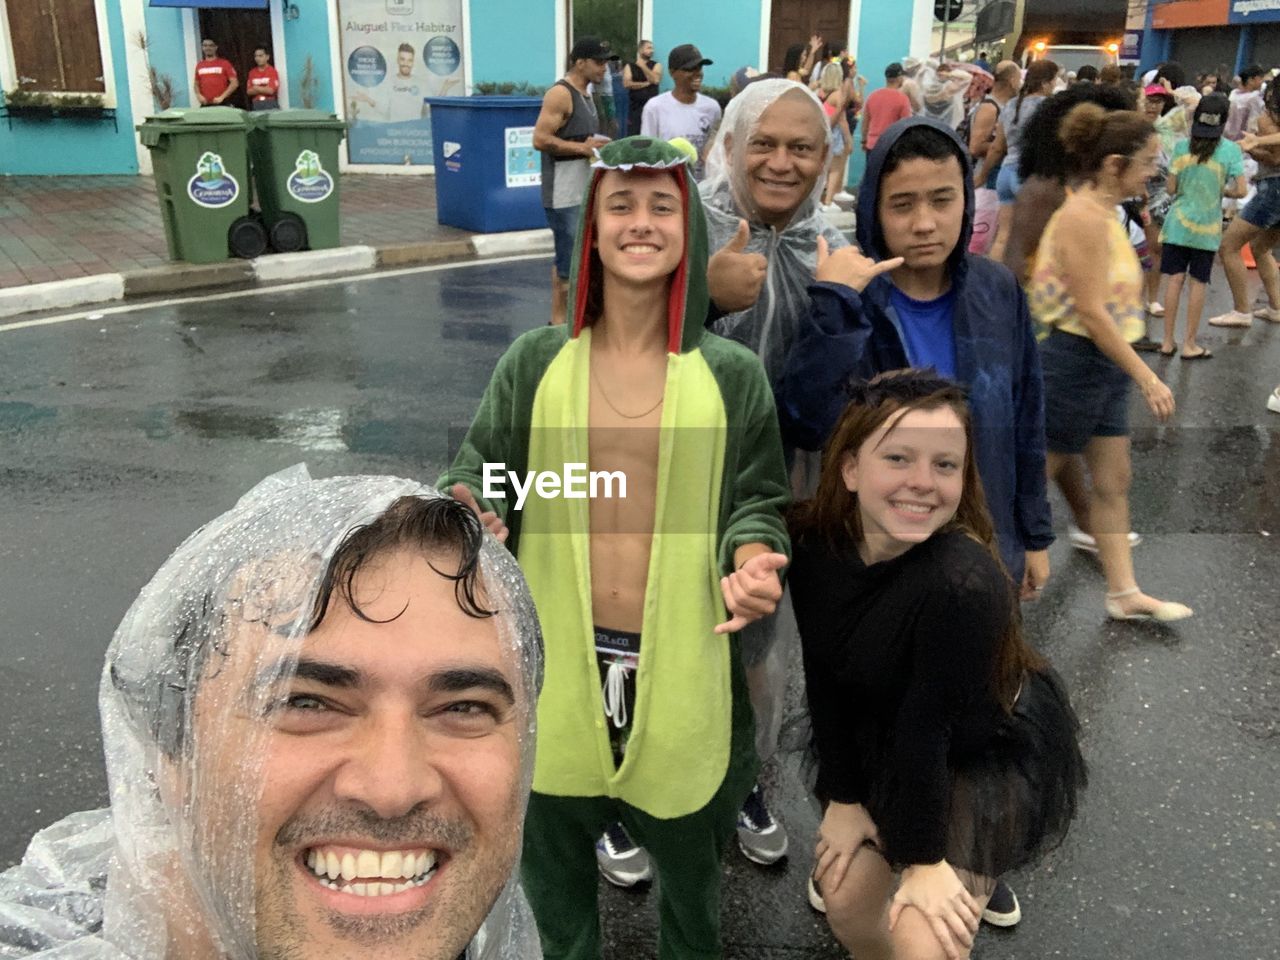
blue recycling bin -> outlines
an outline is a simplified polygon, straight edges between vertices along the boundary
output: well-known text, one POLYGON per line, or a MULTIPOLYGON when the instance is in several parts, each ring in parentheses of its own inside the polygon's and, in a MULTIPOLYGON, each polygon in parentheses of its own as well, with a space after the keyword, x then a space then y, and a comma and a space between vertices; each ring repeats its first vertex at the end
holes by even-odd
POLYGON ((442 224, 485 233, 544 228, 547 224, 541 200, 541 155, 533 146, 533 128, 541 108, 541 98, 512 96, 427 97, 431 113, 438 220, 442 224))

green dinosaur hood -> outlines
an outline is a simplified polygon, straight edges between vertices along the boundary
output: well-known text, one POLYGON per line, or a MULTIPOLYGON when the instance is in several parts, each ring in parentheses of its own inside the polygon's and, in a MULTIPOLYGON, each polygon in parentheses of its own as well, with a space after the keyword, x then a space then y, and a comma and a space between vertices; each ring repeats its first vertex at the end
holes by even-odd
POLYGON ((692 178, 688 153, 671 143, 648 137, 635 136, 612 142, 597 151, 592 175, 583 203, 570 275, 568 312, 572 320, 572 337, 577 337, 588 323, 586 312, 592 285, 603 283, 602 264, 595 250, 594 213, 597 188, 606 171, 617 170, 638 174, 663 171, 673 174, 679 186, 685 214, 685 254, 671 278, 668 305, 668 353, 684 353, 696 347, 705 335, 704 323, 709 303, 707 284, 708 241, 706 221, 697 187, 692 178))

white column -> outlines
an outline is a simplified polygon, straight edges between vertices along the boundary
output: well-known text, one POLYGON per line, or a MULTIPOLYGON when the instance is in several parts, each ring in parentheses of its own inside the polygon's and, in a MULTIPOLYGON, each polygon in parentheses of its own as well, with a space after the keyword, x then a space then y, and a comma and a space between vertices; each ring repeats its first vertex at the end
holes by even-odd
POLYGON ((277 94, 279 105, 282 109, 290 109, 288 82, 289 77, 284 29, 283 7, 288 0, 270 0, 271 44, 272 63, 283 80, 277 94))
POLYGON ((768 61, 771 29, 771 12, 772 0, 759 0, 761 9, 760 20, 759 53, 757 69, 765 73, 772 67, 768 61))
POLYGON ((862 4, 862 0, 850 0, 848 22, 847 48, 856 59, 857 54, 862 4))
MULTIPOLYGON (((155 112, 145 51, 140 48, 137 42, 139 35, 146 36, 144 3, 148 0, 122 0, 120 7, 125 42, 126 70, 128 81, 129 101, 135 124, 140 123, 155 112)), ((139 142, 134 142, 140 174, 149 175, 152 171, 150 151, 139 142)))
POLYGON ((932 42, 934 19, 934 0, 914 0, 912 7, 912 21, 911 25, 909 55, 918 59, 928 58, 932 52, 932 42))

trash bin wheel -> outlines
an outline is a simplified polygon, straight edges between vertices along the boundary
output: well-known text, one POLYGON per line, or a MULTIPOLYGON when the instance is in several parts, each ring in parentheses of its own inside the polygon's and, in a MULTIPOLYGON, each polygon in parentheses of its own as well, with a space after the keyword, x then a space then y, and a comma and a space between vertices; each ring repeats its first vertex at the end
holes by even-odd
POLYGON ((298 215, 288 212, 282 212, 276 222, 272 224, 268 231, 268 236, 272 249, 279 253, 293 252, 306 249, 307 245, 307 232, 305 222, 298 215))
POLYGON ((235 256, 246 259, 253 259, 263 254, 267 247, 268 238, 266 229, 257 217, 251 215, 241 217, 235 220, 228 229, 228 242, 231 253, 235 256))

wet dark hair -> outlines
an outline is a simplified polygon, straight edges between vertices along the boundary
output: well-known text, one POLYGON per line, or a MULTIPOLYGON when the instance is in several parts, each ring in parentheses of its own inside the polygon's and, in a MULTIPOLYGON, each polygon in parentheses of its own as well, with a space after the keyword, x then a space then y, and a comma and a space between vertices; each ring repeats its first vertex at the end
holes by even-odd
POLYGON ((1066 116, 1059 128, 1058 137, 1067 156, 1070 173, 1091 180, 1101 171, 1104 159, 1115 154, 1124 157, 1126 166, 1156 132, 1153 124, 1136 111, 1122 110, 1109 112, 1095 103, 1084 103, 1074 107, 1066 116))
POLYGON ((781 69, 783 76, 792 71, 798 72, 806 49, 805 44, 794 44, 786 49, 781 69))
POLYGON ((438 575, 454 582, 455 598, 461 611, 474 618, 488 618, 495 612, 481 605, 477 598, 479 560, 483 531, 474 513, 466 506, 450 498, 427 498, 407 496, 399 499, 373 522, 350 531, 331 559, 318 591, 308 632, 320 627, 335 591, 357 617, 368 622, 378 622, 366 616, 354 599, 352 588, 356 575, 372 561, 394 550, 409 549, 425 555, 445 552, 457 555, 458 567, 453 574, 428 563, 438 575))
POLYGON ((1264 97, 1264 106, 1273 121, 1280 126, 1280 75, 1268 83, 1264 97))
POLYGON ((1021 111, 1024 99, 1032 90, 1038 90, 1058 76, 1060 68, 1055 62, 1046 59, 1034 61, 1028 68, 1016 100, 1014 119, 1015 124, 1019 123, 1021 111))
POLYGON ((1109 111, 1133 109, 1133 99, 1118 87, 1085 83, 1074 85, 1044 100, 1023 128, 1021 136, 1022 149, 1018 166, 1018 175, 1023 182, 1034 175, 1064 183, 1068 175, 1067 157, 1058 138, 1058 132, 1062 121, 1072 109, 1082 103, 1094 103, 1109 111))
POLYGON ((1197 163, 1202 164, 1207 163, 1212 157, 1221 141, 1221 136, 1213 137, 1196 137, 1192 136, 1189 143, 1189 153, 1195 157, 1197 163))
MULTIPOLYGON (((311 612, 307 616, 306 633, 314 631, 322 622, 336 594, 356 616, 368 622, 390 622, 372 620, 360 608, 351 592, 356 574, 393 550, 408 549, 426 556, 451 555, 458 563, 452 574, 427 561, 436 574, 453 581, 458 606, 470 617, 487 618, 495 614, 480 603, 479 560, 484 531, 473 511, 451 498, 408 496, 399 498, 374 521, 349 530, 329 561, 311 612)), ((172 759, 185 754, 190 747, 197 685, 208 670, 221 669, 210 661, 230 655, 228 629, 234 615, 228 611, 229 597, 207 590, 178 605, 179 619, 171 625, 172 646, 162 671, 137 681, 124 677, 113 662, 108 669, 113 686, 123 693, 138 724, 148 729, 161 750, 172 759)), ((275 631, 288 631, 297 627, 297 619, 269 624, 275 631)))
POLYGON ((881 179, 887 176, 908 160, 921 158, 937 162, 945 161, 949 157, 955 157, 959 163, 962 174, 967 170, 967 159, 957 141, 952 137, 929 125, 921 124, 910 128, 903 133, 890 148, 881 169, 881 179))
POLYGON ((260 51, 267 55, 269 57, 271 56, 271 52, 269 47, 265 44, 260 44, 255 46, 253 51, 255 54, 260 51))
POLYGON ((1162 79, 1167 79, 1172 87, 1176 88, 1186 85, 1186 72, 1181 64, 1174 60, 1158 65, 1156 75, 1152 82, 1157 84, 1162 79))
POLYGON ((1260 76, 1264 76, 1268 71, 1258 64, 1251 64, 1240 71, 1239 77, 1242 84, 1260 76))
POLYGON ((1077 82, 1097 82, 1099 75, 1099 71, 1097 67, 1091 64, 1086 64, 1079 69, 1076 76, 1077 82))

